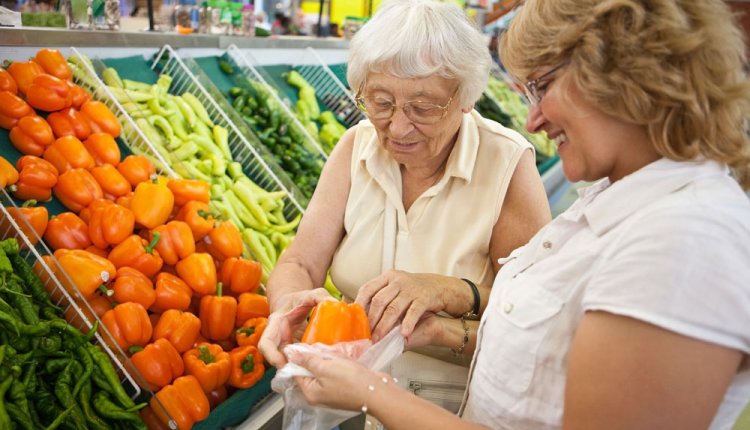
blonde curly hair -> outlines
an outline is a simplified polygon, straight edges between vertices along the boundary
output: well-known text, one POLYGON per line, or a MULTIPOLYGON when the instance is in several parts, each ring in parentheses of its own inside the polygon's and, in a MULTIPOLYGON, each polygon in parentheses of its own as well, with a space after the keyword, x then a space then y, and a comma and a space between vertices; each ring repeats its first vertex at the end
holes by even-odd
POLYGON ((744 189, 750 189, 750 127, 750 81, 743 69, 746 63, 743 35, 729 7, 721 0, 526 0, 500 42, 499 51, 504 66, 522 83, 539 68, 570 62, 565 76, 601 111, 645 127, 658 154, 673 160, 690 160, 701 156, 728 164, 744 189))

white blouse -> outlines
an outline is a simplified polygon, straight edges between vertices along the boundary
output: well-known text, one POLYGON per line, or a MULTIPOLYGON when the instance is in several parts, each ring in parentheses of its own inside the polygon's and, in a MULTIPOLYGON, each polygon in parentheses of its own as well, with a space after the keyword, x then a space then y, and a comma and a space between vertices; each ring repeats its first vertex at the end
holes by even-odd
MULTIPOLYGON (((663 158, 610 185, 606 179, 579 191, 579 199, 566 211, 541 230, 528 244, 512 252, 497 276, 481 323, 462 417, 494 428, 523 429, 557 429, 561 427, 567 359, 572 338, 585 311, 599 310, 635 318, 680 334, 742 351, 750 354, 750 202, 724 166, 714 162, 676 162, 663 158)), ((735 376, 710 429, 730 429, 750 397, 750 366, 744 366, 735 376)))

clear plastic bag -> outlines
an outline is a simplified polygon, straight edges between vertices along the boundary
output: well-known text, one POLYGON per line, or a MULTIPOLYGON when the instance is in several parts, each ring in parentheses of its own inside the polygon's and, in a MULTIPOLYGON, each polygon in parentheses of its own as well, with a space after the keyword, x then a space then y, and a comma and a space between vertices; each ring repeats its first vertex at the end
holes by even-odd
MULTIPOLYGON (((284 402, 283 430, 329 430, 342 422, 359 414, 359 412, 349 411, 319 407, 309 405, 298 388, 294 380, 294 376, 313 376, 305 368, 293 363, 288 363, 278 371, 271 383, 273 391, 283 394, 284 402)), ((323 357, 350 357, 369 369, 382 372, 388 369, 392 361, 402 354, 404 347, 404 339, 400 333, 400 326, 393 329, 387 336, 375 344, 368 340, 341 343, 331 346, 319 343, 311 345, 300 343, 287 345, 284 349, 285 354, 289 355, 297 352, 314 354, 323 357)))

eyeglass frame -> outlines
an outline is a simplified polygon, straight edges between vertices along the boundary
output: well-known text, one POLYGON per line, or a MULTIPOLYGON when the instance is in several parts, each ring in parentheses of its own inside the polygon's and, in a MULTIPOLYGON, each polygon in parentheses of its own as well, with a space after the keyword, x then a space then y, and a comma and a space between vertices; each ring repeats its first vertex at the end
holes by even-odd
POLYGON ((543 74, 535 79, 529 80, 523 85, 524 92, 527 99, 532 106, 539 104, 543 98, 546 92, 540 96, 538 93, 538 87, 539 83, 549 79, 550 76, 568 64, 568 62, 564 62, 548 71, 543 74))
MULTIPOLYGON (((397 108, 399 108, 403 111, 405 116, 412 122, 424 125, 431 125, 436 123, 443 119, 447 114, 448 110, 460 87, 459 85, 449 99, 445 106, 441 106, 440 104, 427 102, 422 102, 419 100, 410 100, 400 105, 391 102, 391 114, 386 118, 375 118, 376 121, 388 120, 392 118, 397 108), (428 123, 413 120, 404 108, 414 102, 426 103, 442 110, 443 111, 440 117, 436 118, 434 122, 428 123)), ((357 108, 370 118, 365 106, 364 105, 364 98, 362 91, 365 86, 365 82, 363 82, 357 92, 355 99, 357 108)))

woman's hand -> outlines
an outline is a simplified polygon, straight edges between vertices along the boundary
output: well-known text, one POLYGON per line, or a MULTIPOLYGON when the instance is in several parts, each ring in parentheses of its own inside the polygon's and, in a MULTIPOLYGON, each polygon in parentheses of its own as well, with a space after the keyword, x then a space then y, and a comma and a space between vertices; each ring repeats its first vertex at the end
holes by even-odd
POLYGON ((412 333, 415 327, 425 313, 436 313, 445 309, 449 286, 456 281, 463 282, 457 279, 434 274, 411 273, 395 270, 389 270, 368 282, 360 288, 355 301, 367 309, 372 331, 372 337, 373 343, 382 338, 396 325, 401 324, 401 334, 408 338, 412 333))
POLYGON ((368 396, 373 392, 368 389, 368 385, 374 385, 375 381, 382 379, 387 374, 381 374, 371 371, 355 361, 343 358, 322 358, 312 354, 296 353, 289 356, 290 361, 303 367, 310 371, 314 375, 310 377, 296 377, 296 381, 306 400, 312 405, 321 405, 332 408, 356 411, 360 410, 367 401, 368 396))
POLYGON ((334 300, 326 290, 319 288, 318 289, 302 291, 288 294, 284 299, 287 303, 269 316, 267 325, 257 346, 265 359, 275 367, 280 368, 288 362, 281 350, 286 344, 293 343, 295 339, 300 337, 302 327, 310 311, 317 303, 327 300, 334 300))

